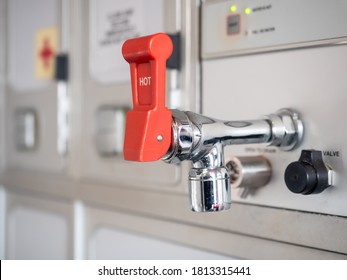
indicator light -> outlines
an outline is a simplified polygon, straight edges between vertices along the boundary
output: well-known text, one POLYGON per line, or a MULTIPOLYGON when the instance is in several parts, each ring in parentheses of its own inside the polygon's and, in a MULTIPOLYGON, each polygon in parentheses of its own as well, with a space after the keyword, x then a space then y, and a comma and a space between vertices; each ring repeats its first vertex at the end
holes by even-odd
POLYGON ((245 14, 248 15, 251 13, 251 8, 245 8, 244 11, 245 14))
POLYGON ((230 8, 231 13, 232 12, 236 12, 237 8, 236 5, 231 5, 230 8))

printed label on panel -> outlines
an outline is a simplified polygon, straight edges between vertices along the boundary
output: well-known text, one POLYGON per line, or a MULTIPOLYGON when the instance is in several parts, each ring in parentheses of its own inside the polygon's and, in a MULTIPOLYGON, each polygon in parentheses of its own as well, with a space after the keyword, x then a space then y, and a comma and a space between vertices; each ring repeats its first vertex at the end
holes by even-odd
POLYGON ((103 83, 120 82, 130 81, 129 67, 121 55, 121 50, 123 42, 127 39, 141 36, 152 33, 163 31, 163 4, 163 0, 152 0, 148 1, 134 0, 123 1, 103 0, 90 0, 90 71, 94 78, 103 83), (158 11, 162 11, 158 13, 151 13, 153 6, 158 11))
POLYGON ((55 57, 58 47, 58 31, 56 27, 52 27, 50 28, 46 28, 38 30, 35 35, 35 72, 36 78, 45 80, 46 79, 53 79, 55 72, 55 57))

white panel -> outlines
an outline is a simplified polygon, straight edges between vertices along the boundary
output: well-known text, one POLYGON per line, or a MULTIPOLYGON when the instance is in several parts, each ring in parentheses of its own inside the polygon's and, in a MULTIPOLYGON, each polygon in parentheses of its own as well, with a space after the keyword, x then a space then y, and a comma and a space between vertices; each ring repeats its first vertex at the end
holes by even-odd
POLYGON ((347 45, 289 51, 203 61, 203 111, 206 115, 221 119, 234 120, 243 120, 252 119, 272 113, 281 108, 286 107, 294 108, 301 112, 305 127, 304 141, 297 150, 289 152, 281 152, 275 148, 267 149, 258 149, 260 145, 238 146, 228 147, 225 152, 226 158, 230 156, 253 155, 263 154, 270 159, 273 169, 273 176, 268 186, 258 190, 256 194, 241 200, 237 191, 233 192, 233 199, 238 201, 283 208, 296 209, 315 212, 347 216, 346 198, 347 194, 347 178, 346 173, 347 151, 346 114, 347 94, 347 45), (325 161, 330 164, 336 173, 335 187, 330 188, 319 194, 305 196, 291 193, 287 188, 284 182, 284 172, 289 163, 299 159, 301 149, 315 149, 325 151, 339 151, 339 156, 324 156, 325 161))
MULTIPOLYGON (((58 211, 56 212, 52 206, 52 210, 48 210, 46 206, 42 207, 40 201, 35 199, 29 203, 35 203, 38 207, 28 205, 26 198, 18 200, 14 198, 15 204, 10 206, 8 214, 8 225, 7 234, 8 246, 7 250, 9 259, 64 259, 69 258, 69 231, 68 220, 58 211)), ((42 203, 47 204, 47 202, 42 201, 42 203)), ((58 207, 64 207, 63 203, 62 205, 58 207)), ((57 203, 51 203, 54 205, 57 203)))
MULTIPOLYGON (((99 0, 84 1, 82 5, 83 17, 83 23, 82 46, 90 46, 86 48, 82 47, 82 77, 81 81, 83 98, 82 122, 82 140, 79 144, 81 163, 79 164, 83 178, 87 180, 96 180, 119 186, 134 186, 149 189, 166 189, 170 191, 179 191, 177 187, 181 180, 181 166, 168 165, 160 161, 156 162, 140 163, 124 161, 121 153, 117 156, 111 155, 107 157, 103 156, 97 146, 97 135, 101 135, 96 123, 96 117, 100 108, 107 107, 128 108, 132 107, 129 65, 125 61, 121 54, 121 46, 125 38, 131 34, 124 31, 122 40, 117 41, 118 36, 108 38, 105 34, 113 28, 123 29, 118 24, 117 18, 128 11, 130 20, 123 24, 136 25, 136 34, 141 35, 163 31, 175 31, 176 23, 176 15, 179 11, 175 1, 159 0, 142 1, 142 0, 121 1, 99 0), (102 40, 106 41, 105 36, 109 39, 109 44, 99 44, 102 40), (128 77, 126 82, 120 82, 124 77, 128 77), (116 22, 112 28, 112 20, 116 22), (136 20, 132 18, 136 14, 136 20)), ((123 132, 117 133, 117 137, 122 138, 123 132)), ((109 139, 101 139, 105 142, 112 143, 109 139)), ((80 56, 81 52, 79 48, 76 54, 80 56)))
POLYGON ((193 228, 187 224, 185 225, 164 219, 158 219, 138 215, 117 212, 116 210, 91 207, 86 206, 86 222, 85 226, 87 239, 87 258, 90 259, 227 259, 233 259, 229 255, 230 250, 221 251, 217 248, 224 247, 225 241, 202 233, 199 228, 193 228), (218 251, 222 252, 226 255, 218 255, 218 251), (200 243, 203 239, 206 243, 200 243), (208 248, 206 251, 202 248, 208 248))
POLYGON ((91 254, 89 257, 93 259, 148 259, 231 259, 221 255, 210 253, 205 251, 199 250, 153 238, 141 235, 132 234, 132 233, 114 229, 103 227, 105 228, 100 228, 94 233, 92 241, 90 243, 90 250, 91 254))
POLYGON ((129 67, 121 55, 121 49, 123 42, 127 39, 144 35, 163 31, 164 14, 163 9, 163 0, 146 0, 148 1, 138 0, 117 1, 109 0, 90 0, 90 63, 89 65, 91 74, 99 81, 107 83, 112 82, 121 82, 129 80, 129 67))
POLYGON ((7 2, 8 6, 9 23, 8 26, 9 44, 8 48, 9 52, 9 80, 11 85, 18 91, 27 91, 40 89, 49 83, 35 79, 34 63, 35 61, 35 42, 34 40, 36 31, 41 28, 57 26, 59 13, 58 15, 59 8, 57 0, 12 0, 7 2))
MULTIPOLYGON (((8 50, 7 54, 8 60, 8 75, 6 81, 7 89, 6 118, 9 120, 14 120, 17 110, 27 109, 35 111, 37 123, 35 124, 37 133, 35 139, 36 144, 34 149, 18 149, 15 138, 16 134, 16 125, 15 121, 6 121, 6 163, 9 168, 20 168, 52 172, 59 172, 63 170, 66 165, 66 158, 59 155, 57 150, 59 133, 57 127, 57 83, 52 81, 46 82, 39 81, 35 77, 35 69, 34 65, 35 53, 35 36, 37 31, 55 26, 60 34, 62 0, 16 0, 12 1, 7 1, 8 22, 7 26, 8 44, 8 50)), ((63 40, 65 45, 66 40, 63 40)))
POLYGON ((62 172, 66 164, 66 159, 58 154, 57 147, 57 143, 58 135, 57 130, 56 97, 53 92, 45 92, 39 95, 34 93, 33 94, 13 95, 9 97, 10 101, 6 111, 6 117, 12 120, 11 122, 7 122, 6 139, 7 143, 5 152, 8 154, 6 158, 8 167, 23 168, 29 170, 36 170, 52 172, 62 172), (34 149, 18 149, 16 141, 17 127, 15 120, 17 112, 22 110, 27 111, 35 111, 37 122, 35 126, 37 127, 36 144, 34 149))
POLYGON ((207 1, 204 2, 202 10, 202 51, 204 57, 209 57, 222 56, 228 54, 236 54, 261 51, 277 48, 290 48, 305 43, 316 44, 317 41, 343 37, 347 36, 347 2, 343 0, 332 0, 328 2, 324 0, 285 0, 281 1, 259 0, 207 1))
POLYGON ((0 182, 1 180, 1 172, 4 167, 5 159, 5 132, 4 134, 5 126, 5 113, 4 106, 5 102, 4 98, 5 94, 5 78, 6 74, 5 65, 6 58, 5 47, 5 35, 6 29, 5 31, 6 16, 5 2, 0 0, 0 182))

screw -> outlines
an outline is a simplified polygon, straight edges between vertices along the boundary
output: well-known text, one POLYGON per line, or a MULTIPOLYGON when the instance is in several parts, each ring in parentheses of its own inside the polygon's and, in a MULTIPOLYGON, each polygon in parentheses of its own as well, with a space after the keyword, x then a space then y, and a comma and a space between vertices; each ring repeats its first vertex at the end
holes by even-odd
POLYGON ((163 140, 163 137, 160 133, 157 137, 157 141, 160 142, 163 140))

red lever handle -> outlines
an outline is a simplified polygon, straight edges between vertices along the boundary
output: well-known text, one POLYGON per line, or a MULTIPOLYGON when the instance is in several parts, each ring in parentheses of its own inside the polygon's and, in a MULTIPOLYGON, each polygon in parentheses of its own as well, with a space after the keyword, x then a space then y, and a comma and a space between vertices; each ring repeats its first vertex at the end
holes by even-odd
POLYGON ((169 36, 163 33, 158 33, 153 35, 128 40, 123 44, 122 51, 123 56, 130 65, 131 80, 132 86, 133 109, 127 113, 124 147, 124 159, 135 161, 153 161, 158 160, 164 156, 169 149, 171 142, 171 128, 172 116, 171 112, 165 105, 166 73, 166 61, 171 55, 173 48, 172 42, 169 36))

